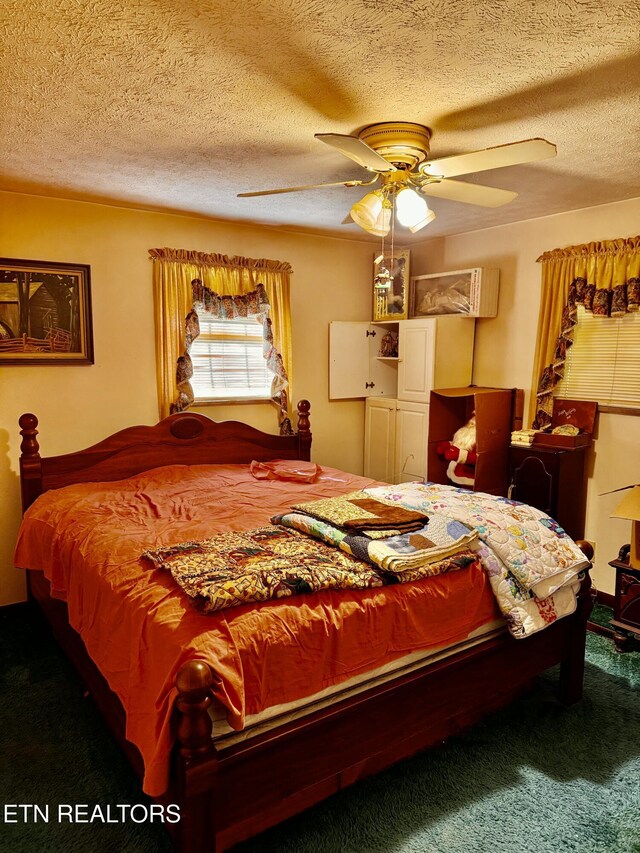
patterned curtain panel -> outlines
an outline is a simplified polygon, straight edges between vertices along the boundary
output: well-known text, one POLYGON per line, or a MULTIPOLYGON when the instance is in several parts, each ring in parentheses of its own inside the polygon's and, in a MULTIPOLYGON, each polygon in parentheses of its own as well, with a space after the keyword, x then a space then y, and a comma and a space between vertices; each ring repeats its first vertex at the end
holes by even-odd
POLYGON ((194 399, 184 383, 190 379, 188 351, 200 330, 194 305, 211 306, 218 317, 247 316, 245 312, 255 305, 263 306, 254 316, 264 313, 264 352, 268 367, 274 373, 273 394, 280 411, 280 430, 285 434, 292 430, 288 405, 291 398, 291 354, 290 285, 291 265, 285 262, 163 248, 148 250, 154 264, 154 281, 158 396, 161 418, 188 407, 194 399))
POLYGON ((537 388, 536 396, 531 402, 530 413, 534 428, 541 428, 550 423, 553 403, 553 389, 563 376, 567 350, 573 344, 573 330, 577 321, 577 305, 581 304, 595 315, 606 317, 617 316, 640 309, 640 236, 636 237, 591 243, 547 252, 537 259, 542 265, 542 290, 532 387, 537 388))

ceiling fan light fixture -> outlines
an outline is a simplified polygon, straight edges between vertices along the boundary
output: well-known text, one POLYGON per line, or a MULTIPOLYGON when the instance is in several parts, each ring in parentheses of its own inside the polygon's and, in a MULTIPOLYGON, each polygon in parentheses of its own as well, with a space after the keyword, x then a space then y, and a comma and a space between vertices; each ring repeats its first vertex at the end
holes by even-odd
POLYGON ((354 222, 364 230, 376 236, 383 236, 387 234, 390 228, 391 210, 383 191, 379 189, 367 194, 353 205, 350 211, 350 215, 354 222))
POLYGON ((384 198, 382 209, 373 226, 369 229, 371 233, 377 236, 383 237, 387 235, 391 227, 392 211, 392 205, 389 199, 384 198))
POLYGON ((426 218, 429 209, 425 200, 409 187, 405 186, 397 193, 395 204, 397 217, 400 224, 411 229, 426 218))
POLYGON ((408 227, 411 233, 415 233, 420 230, 431 222, 437 217, 434 211, 427 207, 426 216, 421 220, 417 222, 413 225, 408 227))

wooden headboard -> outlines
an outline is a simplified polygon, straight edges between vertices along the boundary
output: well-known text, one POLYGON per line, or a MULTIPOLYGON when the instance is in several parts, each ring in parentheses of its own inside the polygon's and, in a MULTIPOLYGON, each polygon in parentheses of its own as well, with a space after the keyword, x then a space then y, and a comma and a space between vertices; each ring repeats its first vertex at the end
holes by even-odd
POLYGON ((298 403, 298 431, 292 436, 272 435, 236 421, 217 422, 196 413, 182 413, 169 416, 154 426, 135 426, 124 429, 83 450, 58 456, 40 457, 38 439, 38 418, 32 414, 23 414, 19 420, 22 438, 20 464, 22 502, 23 512, 44 491, 76 483, 120 480, 156 467, 173 464, 248 463, 253 460, 292 459, 310 460, 311 435, 309 419, 310 404, 306 399, 298 403))

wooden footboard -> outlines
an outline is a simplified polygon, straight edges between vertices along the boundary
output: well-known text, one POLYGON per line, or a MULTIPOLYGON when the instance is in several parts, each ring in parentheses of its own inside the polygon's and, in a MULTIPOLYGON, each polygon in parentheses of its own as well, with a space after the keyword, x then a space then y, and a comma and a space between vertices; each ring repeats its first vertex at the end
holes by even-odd
MULTIPOLYGON (((192 659, 182 666, 175 679, 178 696, 174 711, 176 739, 172 760, 169 789, 159 801, 180 805, 181 822, 170 826, 178 853, 219 853, 320 801, 359 780, 468 728, 489 712, 505 706, 530 687, 535 676, 560 663, 560 699, 569 704, 581 698, 587 620, 592 609, 591 582, 587 571, 580 587, 576 612, 527 639, 517 640, 505 633, 227 749, 217 750, 212 737, 212 724, 208 709, 212 701, 213 676, 207 662, 192 659)), ((79 635, 69 626, 66 604, 50 598, 48 582, 40 572, 29 571, 30 592, 44 612, 57 639, 80 674, 96 705, 140 778, 144 768, 137 748, 125 738, 125 710, 87 653, 79 635)))
POLYGON ((586 571, 579 593, 576 612, 528 639, 516 640, 506 633, 232 747, 218 751, 211 738, 212 724, 207 710, 212 700, 212 674, 206 662, 191 660, 181 668, 176 681, 179 696, 176 704, 177 736, 169 801, 180 803, 182 819, 176 829, 176 849, 183 853, 220 852, 328 797, 352 783, 470 727, 485 714, 504 706, 529 687, 535 677, 560 662, 560 699, 569 705, 581 698, 587 621, 592 608, 591 581, 586 571))

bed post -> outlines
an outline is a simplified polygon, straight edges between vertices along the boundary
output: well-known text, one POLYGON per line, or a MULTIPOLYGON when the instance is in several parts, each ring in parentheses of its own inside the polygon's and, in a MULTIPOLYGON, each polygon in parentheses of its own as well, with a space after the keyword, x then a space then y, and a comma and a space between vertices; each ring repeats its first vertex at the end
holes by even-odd
MULTIPOLYGON (((177 827, 177 850, 181 853, 204 853, 215 849, 215 786, 208 785, 203 790, 202 781, 203 761, 216 763, 215 751, 212 739, 212 721, 208 711, 212 701, 213 674, 208 664, 201 660, 188 660, 178 671, 175 682, 178 693, 176 705, 177 731, 178 796, 180 807, 180 821, 177 827)), ((207 767, 207 776, 211 775, 211 768, 207 767)))
POLYGON ((20 463, 22 507, 23 513, 42 492, 42 467, 37 438, 38 432, 38 419, 34 414, 26 413, 19 418, 20 432, 22 436, 20 463))
POLYGON ((309 417, 310 409, 310 404, 308 400, 300 400, 297 405, 298 419, 297 431, 299 446, 299 451, 300 459, 310 461, 310 451, 312 436, 309 417))
MULTIPOLYGON (((571 618, 572 622, 567 655, 561 662, 559 687, 560 699, 564 704, 569 705, 578 701, 582 698, 585 657, 587 622, 593 607, 593 596, 591 592, 592 582, 587 568, 582 581, 577 596, 576 611, 571 618)), ((590 543, 584 540, 577 540, 576 544, 590 561, 594 555, 593 548, 590 543)))
POLYGON ((211 690, 213 679, 209 665, 205 661, 191 660, 181 666, 176 678, 176 686, 178 694, 176 705, 179 715, 177 738, 181 755, 186 758, 192 758, 208 753, 212 748, 212 721, 207 710, 212 703, 211 690))

